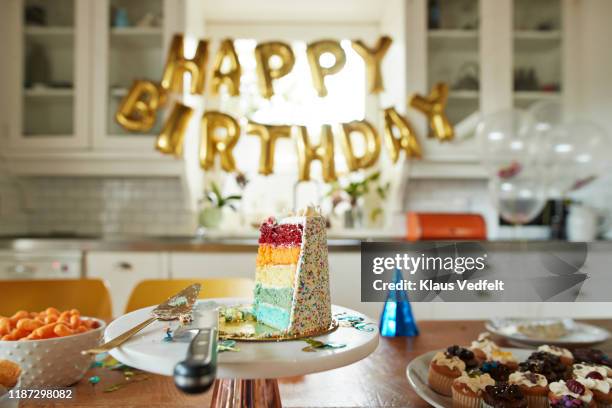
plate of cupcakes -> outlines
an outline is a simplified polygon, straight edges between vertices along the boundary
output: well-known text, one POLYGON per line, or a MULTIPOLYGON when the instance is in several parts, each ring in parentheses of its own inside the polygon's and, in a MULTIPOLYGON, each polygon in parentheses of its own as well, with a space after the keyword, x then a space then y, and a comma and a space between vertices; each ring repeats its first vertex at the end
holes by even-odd
POLYGON ((432 351, 415 358, 407 367, 407 377, 412 387, 419 396, 435 407, 454 408, 521 408, 525 407, 544 408, 584 408, 589 407, 612 408, 612 362, 605 353, 595 349, 578 349, 573 351, 553 345, 542 345, 537 349, 501 348, 491 340, 488 333, 483 333, 468 346, 452 345, 445 349, 432 351))

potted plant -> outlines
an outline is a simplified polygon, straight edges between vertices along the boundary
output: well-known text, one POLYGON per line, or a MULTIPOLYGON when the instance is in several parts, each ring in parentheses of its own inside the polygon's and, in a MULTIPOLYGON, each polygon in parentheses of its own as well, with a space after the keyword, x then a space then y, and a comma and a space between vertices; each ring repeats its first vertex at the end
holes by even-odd
MULTIPOLYGON (((364 198, 373 188, 372 184, 376 184, 375 190, 378 196, 381 200, 385 200, 389 187, 389 183, 382 185, 378 184, 380 177, 380 172, 376 172, 358 181, 349 181, 343 184, 336 182, 332 184, 329 194, 332 198, 332 206, 334 210, 342 204, 348 204, 348 208, 346 208, 343 215, 345 228, 360 228, 364 226, 363 213, 363 205, 364 198)), ((382 211, 381 207, 375 207, 368 216, 369 222, 380 216, 382 211)))
POLYGON ((233 210, 236 211, 234 203, 242 199, 242 195, 233 195, 223 196, 219 187, 215 182, 212 182, 209 190, 206 190, 202 201, 206 203, 200 211, 199 218, 199 224, 203 227, 213 229, 218 228, 222 221, 223 217, 223 208, 228 207, 233 210))

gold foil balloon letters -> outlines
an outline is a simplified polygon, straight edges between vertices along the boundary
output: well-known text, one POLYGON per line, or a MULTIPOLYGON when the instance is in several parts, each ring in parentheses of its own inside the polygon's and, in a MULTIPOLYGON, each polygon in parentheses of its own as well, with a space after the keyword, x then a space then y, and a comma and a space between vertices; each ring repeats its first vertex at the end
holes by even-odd
POLYGON ((240 136, 240 127, 237 121, 233 117, 223 113, 215 111, 208 111, 203 114, 201 125, 202 131, 202 137, 200 143, 200 150, 199 155, 201 168, 208 170, 214 167, 216 155, 220 155, 221 168, 227 172, 234 172, 236 168, 235 162, 232 151, 240 136))
POLYGON ((261 144, 259 167, 259 174, 268 175, 273 173, 274 165, 274 155, 276 142, 278 138, 289 138, 291 135, 291 126, 281 125, 266 125, 251 121, 248 122, 246 133, 250 135, 254 135, 260 138, 260 146, 261 144))
POLYGON ((422 158, 422 152, 421 147, 416 137, 415 133, 407 119, 401 115, 393 108, 388 108, 384 110, 384 116, 385 126, 384 131, 386 144, 388 148, 390 157, 393 163, 397 162, 399 158, 401 150, 404 150, 407 158, 422 158), (396 129, 399 137, 395 136, 394 129, 396 129))
POLYGON ((126 95, 121 102, 115 117, 116 120, 121 126, 130 131, 147 131, 151 129, 155 123, 156 119, 156 113, 159 107, 165 103, 165 93, 154 83, 150 81, 136 80, 126 95))
POLYGON ((161 131, 156 140, 156 149, 162 153, 167 154, 172 154, 178 157, 182 155, 183 147, 184 134, 193 113, 193 109, 180 103, 175 103, 173 108, 161 131))
POLYGON ((240 86, 241 68, 239 60, 233 44, 233 40, 229 39, 225 39, 221 43, 213 65, 213 71, 211 85, 211 90, 213 95, 218 95, 221 84, 227 87, 228 93, 232 96, 238 96, 240 92, 240 86), (227 60, 228 67, 224 67, 227 60))
POLYGON ((273 85, 273 80, 278 79, 288 74, 292 69, 295 63, 295 56, 290 46, 285 43, 276 41, 258 44, 255 49, 256 65, 259 86, 261 95, 265 98, 269 99, 274 94, 273 85), (278 64, 271 63, 272 56, 277 58, 278 64))
POLYGON ((431 91, 429 96, 413 95, 410 101, 410 106, 424 113, 427 117, 431 128, 435 137, 442 142, 454 139, 454 130, 447 117, 445 111, 449 91, 447 83, 437 83, 431 91))
POLYGON ((366 64, 369 92, 372 93, 381 93, 384 89, 381 68, 381 63, 392 43, 392 39, 387 36, 382 36, 378 41, 374 48, 369 48, 360 40, 352 41, 352 47, 362 58, 366 64))
POLYGON ((322 174, 324 182, 332 182, 338 179, 335 171, 334 148, 334 144, 331 126, 327 125, 323 125, 321 129, 320 143, 317 145, 311 145, 306 126, 297 126, 297 132, 295 135, 296 147, 298 158, 298 181, 310 181, 310 167, 313 160, 321 160, 322 174))
POLYGON ((339 42, 331 40, 321 40, 308 45, 307 50, 307 55, 311 71, 313 83, 319 97, 323 97, 327 96, 327 89, 325 85, 325 76, 332 75, 337 73, 344 67, 346 60, 346 55, 339 42), (322 66, 321 57, 326 54, 333 55, 334 63, 328 66, 322 66))
POLYGON ((376 163, 380 154, 380 139, 378 134, 374 127, 368 122, 364 120, 362 121, 356 121, 342 124, 342 135, 341 140, 347 165, 350 171, 355 171, 359 169, 365 169, 370 167, 376 163), (359 156, 355 155, 354 149, 351 137, 352 133, 357 133, 363 136, 365 144, 365 150, 363 154, 359 156))
POLYGON ((162 76, 161 84, 163 88, 173 92, 183 93, 183 73, 188 72, 191 76, 191 81, 190 92, 193 94, 203 94, 205 87, 206 68, 208 57, 208 42, 200 40, 198 42, 194 57, 190 59, 184 58, 184 40, 182 35, 175 35, 172 40, 162 76))

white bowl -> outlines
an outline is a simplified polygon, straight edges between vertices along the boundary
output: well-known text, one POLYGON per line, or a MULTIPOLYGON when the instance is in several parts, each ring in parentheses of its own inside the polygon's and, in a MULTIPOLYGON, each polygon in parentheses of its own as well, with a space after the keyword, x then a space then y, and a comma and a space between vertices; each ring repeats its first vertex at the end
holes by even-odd
POLYGON ((7 359, 13 361, 21 366, 22 372, 20 380, 20 387, 24 388, 35 387, 64 387, 74 384, 82 378, 93 362, 94 356, 81 354, 81 351, 90 349, 99 345, 106 325, 104 321, 97 319, 92 319, 98 321, 99 327, 87 332, 64 337, 40 340, 4 341, 0 341, 0 359, 7 359))

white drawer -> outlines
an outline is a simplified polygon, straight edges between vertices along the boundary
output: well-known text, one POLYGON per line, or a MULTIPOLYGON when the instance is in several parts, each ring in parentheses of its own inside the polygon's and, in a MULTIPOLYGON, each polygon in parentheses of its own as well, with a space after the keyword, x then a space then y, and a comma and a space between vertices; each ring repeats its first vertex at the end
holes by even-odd
POLYGON ((252 253, 248 252, 226 252, 204 253, 170 253, 170 276, 173 278, 209 278, 238 277, 254 279, 255 275, 256 257, 256 249, 252 253))
POLYGON ((107 281, 112 296, 113 312, 114 316, 119 316, 124 313, 125 307, 130 294, 133 288, 141 281, 147 279, 163 279, 168 277, 167 268, 167 254, 163 253, 147 252, 91 252, 86 255, 86 276, 92 278, 100 278, 107 281))

